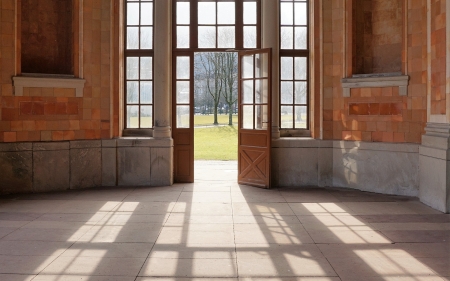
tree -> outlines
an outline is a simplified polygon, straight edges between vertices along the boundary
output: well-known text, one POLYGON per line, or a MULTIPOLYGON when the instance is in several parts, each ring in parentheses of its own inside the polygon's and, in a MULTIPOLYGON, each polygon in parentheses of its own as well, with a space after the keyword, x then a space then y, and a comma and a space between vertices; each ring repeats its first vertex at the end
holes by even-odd
POLYGON ((224 81, 224 85, 223 98, 228 107, 227 106, 227 111, 229 116, 229 120, 228 125, 233 125, 232 117, 233 115, 233 106, 237 100, 237 71, 238 65, 237 57, 236 53, 232 52, 223 53, 223 60, 221 77, 224 81))

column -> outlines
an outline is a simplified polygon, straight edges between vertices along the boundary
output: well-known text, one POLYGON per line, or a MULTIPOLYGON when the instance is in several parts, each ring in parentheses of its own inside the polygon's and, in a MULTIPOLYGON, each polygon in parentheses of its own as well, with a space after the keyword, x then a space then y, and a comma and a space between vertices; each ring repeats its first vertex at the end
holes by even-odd
POLYGON ((171 138, 171 132, 170 121, 171 119, 170 113, 171 81, 171 70, 172 46, 171 41, 172 33, 171 18, 172 11, 171 6, 172 0, 155 0, 155 17, 154 40, 154 109, 154 118, 155 122, 153 136, 156 138, 171 138))
POLYGON ((269 0, 262 0, 262 48, 272 48, 272 138, 280 138, 279 121, 279 1, 269 0))
POLYGON ((419 197, 422 202, 434 208, 446 213, 450 213, 450 36, 450 4, 445 1, 446 9, 441 12, 446 14, 446 37, 437 39, 436 42, 431 41, 431 35, 434 31, 431 25, 432 16, 430 10, 432 1, 428 0, 427 28, 428 34, 427 38, 428 60, 428 65, 427 69, 428 73, 427 101, 427 124, 425 129, 426 133, 422 137, 422 143, 419 150, 420 174, 420 180, 419 197), (432 60, 436 55, 433 44, 445 44, 446 51, 445 55, 446 65, 445 75, 446 81, 441 85, 445 87, 445 92, 441 95, 436 92, 437 88, 431 86, 433 74, 439 73, 439 69, 434 69, 432 60))

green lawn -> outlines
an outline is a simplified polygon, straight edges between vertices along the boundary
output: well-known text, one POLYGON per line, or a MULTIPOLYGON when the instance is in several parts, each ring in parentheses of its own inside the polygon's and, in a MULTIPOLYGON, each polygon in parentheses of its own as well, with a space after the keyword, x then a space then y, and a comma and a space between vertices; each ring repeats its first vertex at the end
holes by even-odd
MULTIPOLYGON (((212 114, 210 115, 195 115, 194 118, 194 126, 204 126, 213 125, 214 120, 214 116, 212 114)), ((218 120, 219 124, 225 125, 229 125, 228 124, 229 117, 228 114, 219 114, 218 116, 218 120)), ((237 115, 233 115, 233 125, 237 125, 238 119, 237 115)))
POLYGON ((217 126, 202 128, 194 128, 194 156, 195 160, 237 160, 237 126, 230 126, 227 125, 223 126, 217 126))

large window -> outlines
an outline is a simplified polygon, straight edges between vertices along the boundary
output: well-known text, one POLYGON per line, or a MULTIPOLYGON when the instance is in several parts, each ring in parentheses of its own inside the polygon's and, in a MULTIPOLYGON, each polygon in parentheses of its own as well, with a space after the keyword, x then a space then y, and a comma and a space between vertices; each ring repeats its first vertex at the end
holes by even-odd
POLYGON ((125 34, 125 63, 126 67, 125 86, 125 129, 144 129, 153 127, 153 36, 154 14, 154 5, 153 0, 126 0, 125 34))
POLYGON ((280 129, 282 130, 282 135, 290 135, 292 131, 286 134, 283 133, 292 130, 297 130, 305 132, 309 129, 309 93, 308 78, 309 52, 308 48, 309 44, 308 11, 308 0, 280 0, 280 129))
POLYGON ((174 45, 175 49, 215 50, 238 49, 251 49, 260 47, 259 41, 260 4, 260 0, 243 0, 239 1, 221 0, 176 0, 174 10, 174 45))

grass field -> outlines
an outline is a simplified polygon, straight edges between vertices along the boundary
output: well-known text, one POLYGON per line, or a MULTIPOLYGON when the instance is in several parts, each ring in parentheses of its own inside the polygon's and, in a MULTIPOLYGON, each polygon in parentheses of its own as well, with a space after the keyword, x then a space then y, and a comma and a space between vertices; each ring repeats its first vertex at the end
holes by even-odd
POLYGON ((218 115, 218 123, 226 126, 213 126, 213 115, 196 115, 194 118, 194 126, 210 126, 208 127, 195 127, 194 132, 194 156, 195 160, 237 160, 237 116, 233 116, 233 120, 234 126, 228 126, 228 115, 218 115))

